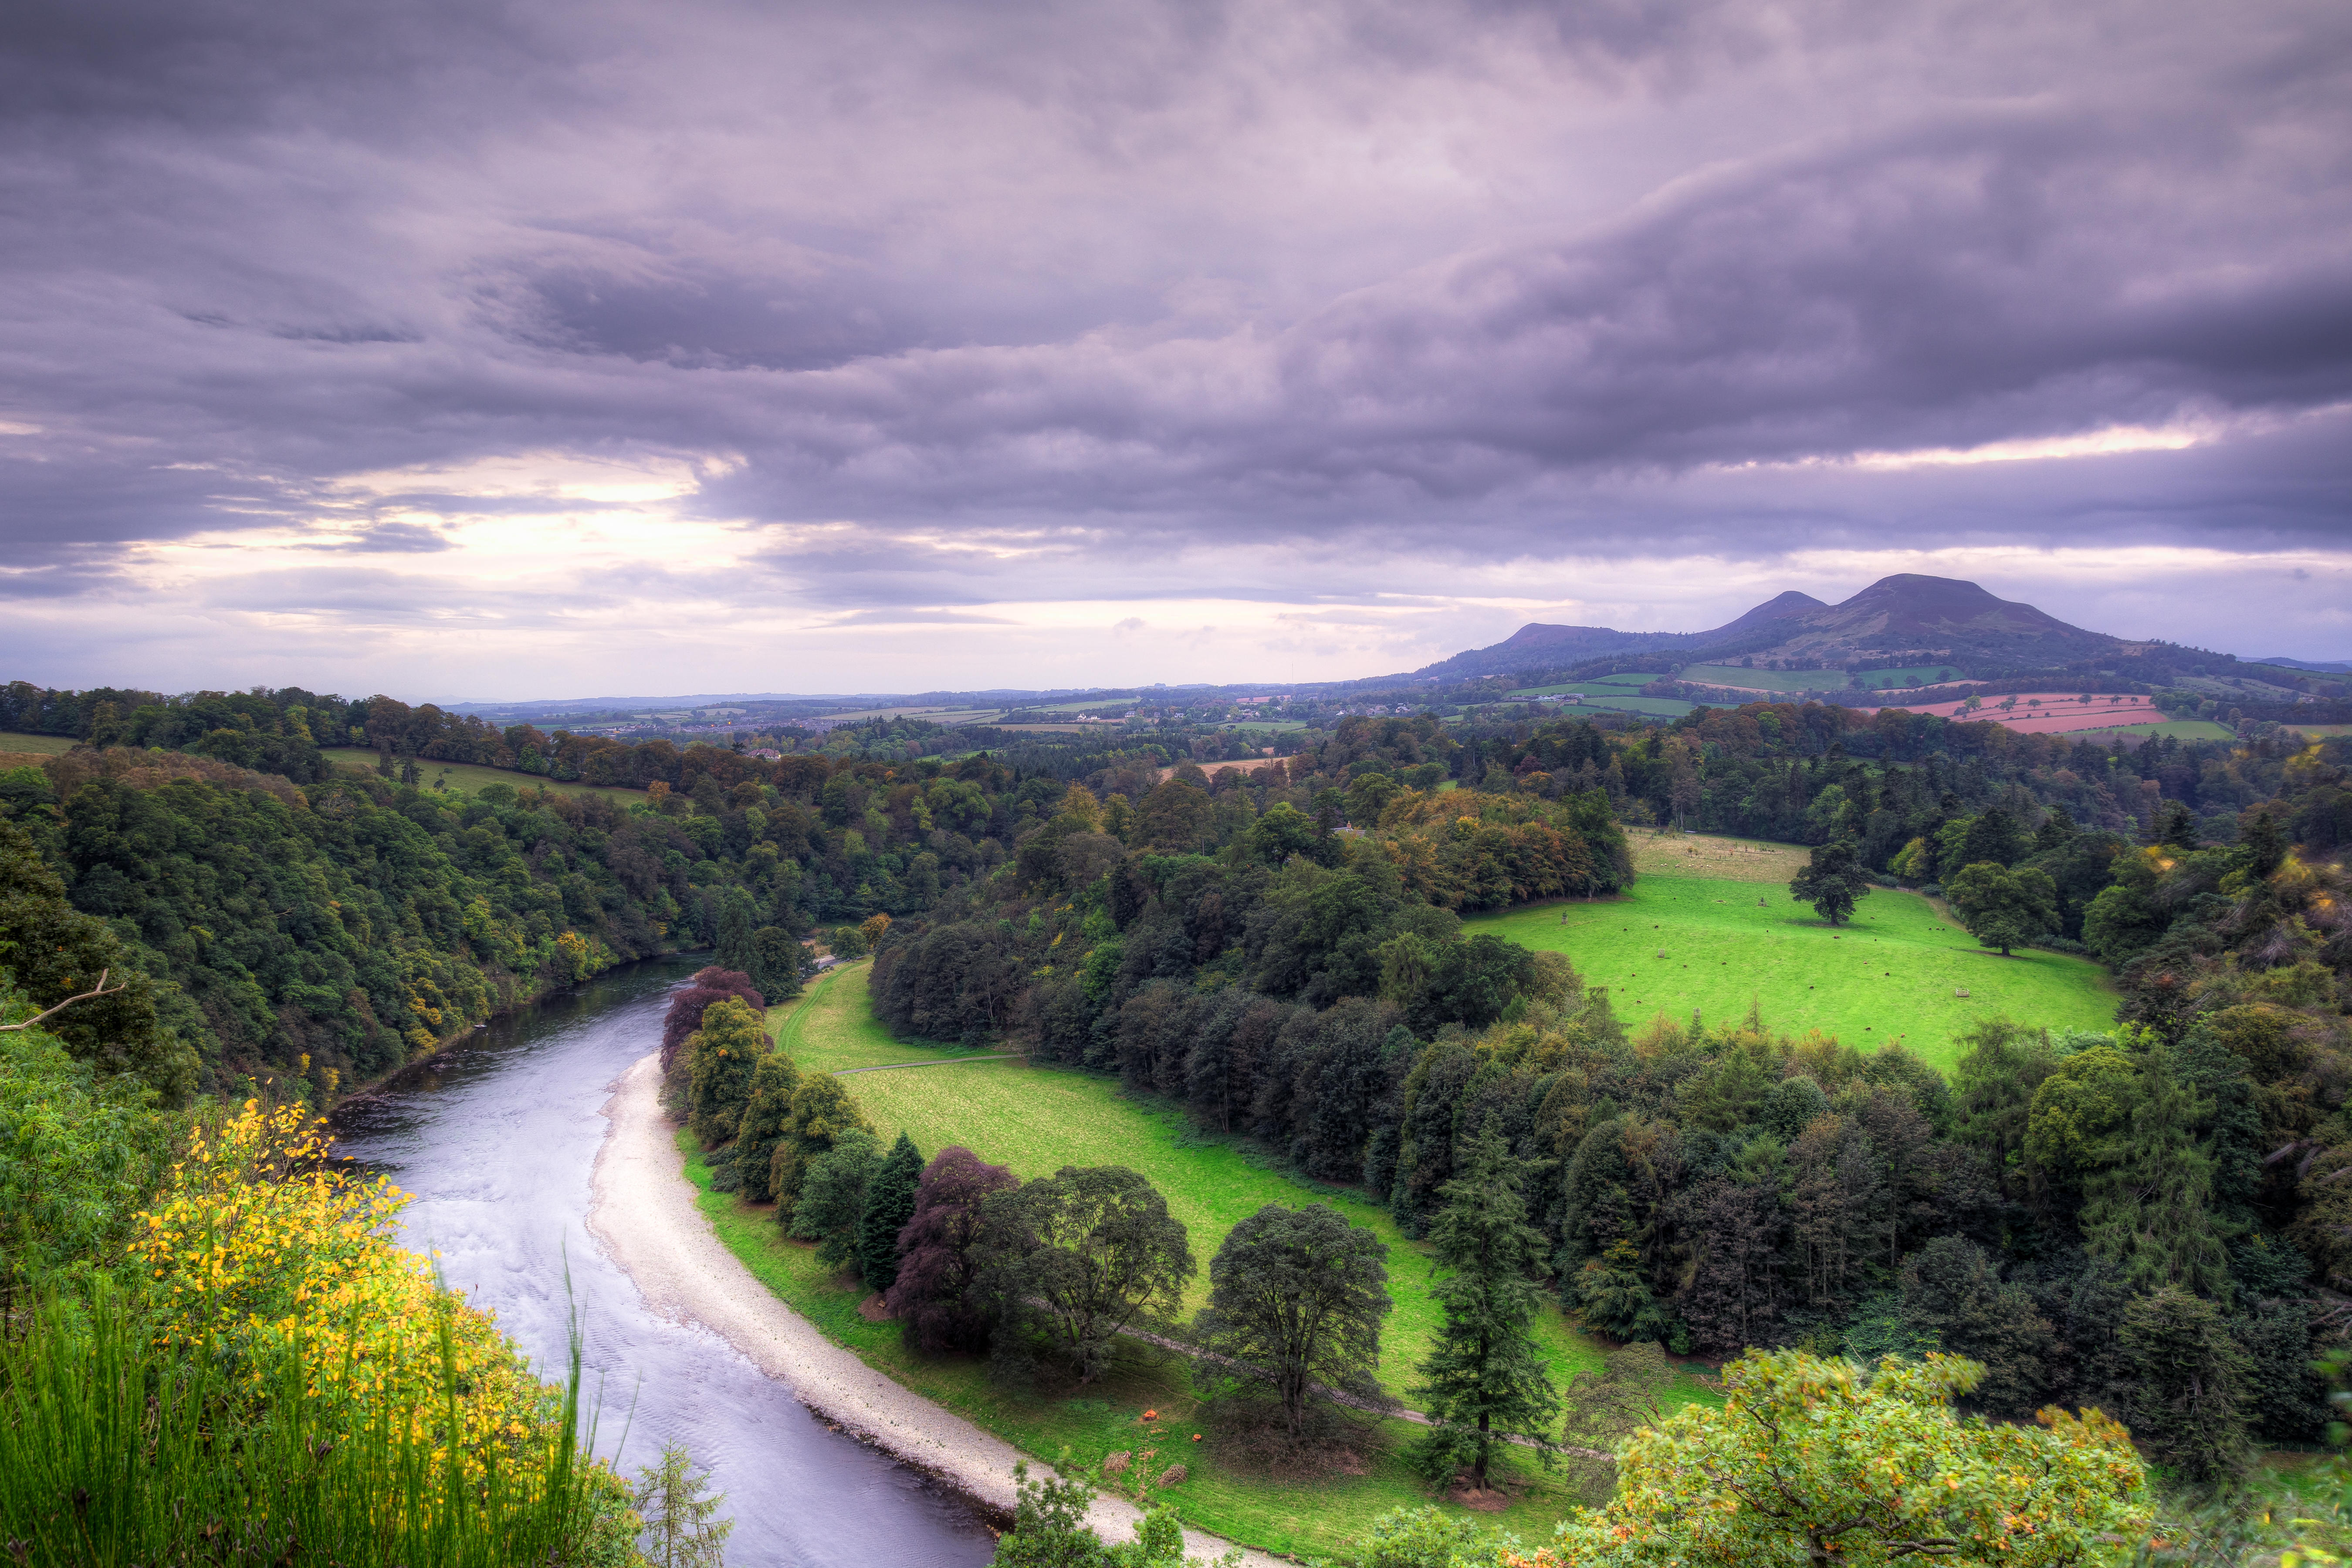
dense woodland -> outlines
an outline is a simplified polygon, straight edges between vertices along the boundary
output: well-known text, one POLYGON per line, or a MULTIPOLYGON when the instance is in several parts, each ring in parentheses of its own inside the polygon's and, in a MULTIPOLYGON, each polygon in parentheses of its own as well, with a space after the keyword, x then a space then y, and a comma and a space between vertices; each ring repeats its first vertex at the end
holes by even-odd
MULTIPOLYGON (((425 713, 293 693, 149 703, 81 693, 92 744, 0 779, 17 844, 11 885, 51 874, 80 912, 71 963, 19 975, 34 1001, 105 962, 133 968, 151 1019, 134 1066, 173 1092, 265 1072, 316 1100, 385 1071, 512 1001, 654 951, 709 946, 772 998, 798 985, 801 936, 888 913, 873 979, 877 1011, 909 1037, 1011 1040, 1181 1105, 1209 1132, 1257 1141, 1309 1178, 1368 1188, 1415 1228, 1467 1141, 1492 1124, 1528 1168, 1561 1301, 1601 1331, 1710 1352, 1772 1343, 1853 1351, 1937 1343, 1987 1363, 1986 1408, 2104 1402, 2189 1468, 2227 1468, 2243 1439, 2312 1440, 2325 1417, 2307 1361, 2342 1325, 2336 1289, 2352 1279, 2338 1174, 2352 1168, 2343 846, 2352 834, 2346 747, 2253 725, 2236 745, 2157 741, 2128 751, 1966 724, 1784 704, 1700 712, 1668 726, 1444 726, 1431 718, 1353 718, 1252 769, 1164 771, 1150 755, 1062 749, 1034 768, 1003 756, 749 758, 719 747, 624 747, 615 776, 651 777, 643 799, 420 789, 374 772, 304 770, 299 727, 425 713), (1625 831, 1673 821, 1817 844, 1850 840, 1871 878, 1922 885, 1983 861, 2045 871, 2058 893, 2045 944, 2084 946, 2116 967, 2126 998, 2113 1036, 2048 1038, 2030 1018, 1981 1034, 1950 1082, 1912 1059, 1775 1034, 1771 1019, 1622 1020, 1559 960, 1459 931, 1458 913, 1548 897, 1604 897, 1631 882, 1625 831), (2179 1389, 2144 1363, 2157 1343, 2200 1380, 2242 1391, 2219 1426, 2168 1406, 2179 1389)), ((0 940, 41 936, 14 912, 0 940)))

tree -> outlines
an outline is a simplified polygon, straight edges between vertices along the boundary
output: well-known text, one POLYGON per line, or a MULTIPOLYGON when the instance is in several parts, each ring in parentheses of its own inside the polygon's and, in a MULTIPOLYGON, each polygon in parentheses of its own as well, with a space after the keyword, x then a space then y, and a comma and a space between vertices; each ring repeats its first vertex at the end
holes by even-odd
POLYGON ((860 1127, 842 1130, 829 1148, 810 1160, 788 1234, 799 1239, 818 1241, 817 1260, 827 1267, 838 1269, 857 1261, 857 1244, 869 1188, 882 1164, 884 1152, 877 1137, 860 1127))
POLYGON ((1056 1349, 1072 1362, 1082 1382, 1090 1381, 1108 1366, 1112 1339, 1135 1318, 1150 1312, 1173 1313, 1184 1282, 1198 1271, 1182 1224, 1170 1216, 1164 1200, 1142 1175, 1122 1166, 1063 1167, 1055 1175, 992 1194, 983 1202, 982 1221, 993 1292, 1010 1315, 1041 1321, 1056 1349))
POLYGON ((1967 865, 1945 882, 1946 896, 1968 930, 1984 946, 1997 948, 2006 957, 2013 948, 2031 945, 2052 930, 2057 920, 2057 888, 2048 874, 2038 868, 2029 867, 2012 871, 1990 861, 1967 865))
POLYGON ((1852 914, 1858 900, 1867 894, 1872 884, 1867 871, 1860 862, 1854 840, 1840 838, 1812 850, 1808 865, 1797 873, 1789 885, 1793 901, 1811 902, 1817 912, 1833 926, 1842 925, 1852 914))
POLYGON ((789 1232, 808 1172, 814 1160, 832 1148, 840 1135, 854 1129, 871 1134, 875 1130, 845 1085, 830 1073, 806 1075, 793 1092, 792 1106, 771 1158, 769 1189, 776 1203, 778 1222, 789 1232))
POLYGON ((1545 1237, 1527 1222, 1526 1172, 1490 1118, 1468 1147, 1460 1176, 1439 1189, 1444 1205, 1430 1228, 1430 1240, 1439 1266, 1450 1271, 1433 1288, 1444 1313, 1431 1354, 1421 1365, 1423 1383, 1412 1390, 1437 1425, 1416 1448, 1418 1460, 1430 1473, 1451 1475, 1466 1464, 1473 1486, 1485 1488, 1495 1447, 1515 1435, 1531 1438, 1547 1456, 1559 1400, 1531 1329, 1543 1295, 1534 1278, 1547 1272, 1545 1237))
POLYGON ((2146 1469, 2123 1427, 2098 1412, 2042 1411, 2039 1428, 1960 1420, 1949 1402, 1975 1385, 1979 1369, 1963 1359, 1931 1354, 1923 1364, 1886 1361, 1866 1375, 1846 1363, 1793 1352, 1751 1352, 1726 1368, 1722 1407, 1691 1405, 1633 1435, 1620 1455, 1618 1491, 1605 1506, 1570 1521, 1556 1547, 1524 1560, 1528 1568, 1753 1568, 1759 1564, 1847 1564, 1861 1568, 1937 1561, 2048 1568, 2105 1558, 2112 1538, 2133 1540, 2150 1519, 2146 1469))
POLYGON ((690 1129, 707 1149, 731 1139, 740 1129, 757 1064, 772 1049, 760 1016, 743 1000, 730 996, 710 1006, 703 1014, 702 1024, 691 1041, 690 1129))
POLYGON ((709 1491, 708 1472, 695 1470, 689 1453, 682 1444, 665 1445, 658 1463, 643 1469, 632 1504, 645 1522, 639 1541, 646 1558, 655 1568, 721 1568, 724 1544, 733 1527, 733 1521, 714 1519, 726 1496, 709 1491))
POLYGON ((173 1104, 184 1099, 197 1083, 197 1054, 159 1019, 156 986, 130 964, 120 941, 104 923, 79 912, 68 902, 64 884, 42 860, 31 838, 15 823, 0 819, 0 959, 36 1012, 89 990, 102 971, 125 984, 110 984, 105 995, 57 1014, 44 1026, 71 1054, 103 1073, 136 1075, 173 1104))
POLYGON ((1195 1336, 1208 1352, 1228 1358, 1240 1376, 1269 1385, 1281 1403, 1287 1434, 1294 1443, 1303 1436, 1311 1384, 1345 1388, 1370 1387, 1379 1362, 1381 1322, 1393 1306, 1387 1290, 1386 1247, 1370 1229, 1349 1225, 1335 1209, 1318 1203, 1295 1210, 1269 1204, 1234 1227, 1211 1263, 1211 1300, 1195 1324, 1195 1336))
POLYGON ((2158 1460, 2199 1482, 2229 1479, 2243 1471, 2250 1457, 2246 1437, 2249 1359, 2229 1333, 2219 1307, 2175 1286, 2168 1286, 2134 1300, 2125 1312, 2119 1337, 2132 1383, 2134 1431, 2158 1460))
POLYGON ((898 1239, 914 1214, 919 1182, 924 1167, 918 1147, 902 1130, 867 1189, 857 1237, 857 1260, 862 1277, 870 1291, 886 1291, 895 1281, 898 1265, 898 1239))
POLYGON ((1992 1262, 1976 1244, 1959 1236, 1937 1236, 1905 1260, 1901 1279, 1901 1322, 1915 1337, 1941 1350, 1977 1362, 1985 1373, 1975 1392, 1980 1405, 1998 1417, 2020 1417, 2039 1405, 2049 1358, 2057 1348, 2053 1326, 2035 1309, 2031 1296, 2020 1285, 2001 1282, 1992 1262))
POLYGON ((716 967, 730 971, 747 974, 756 964, 754 943, 757 914, 750 894, 740 887, 726 887, 719 892, 716 928, 716 967))
POLYGON ((1566 1415, 1561 1436, 1574 1471, 1580 1471, 1581 1490, 1591 1503, 1604 1501, 1614 1489, 1617 1469, 1612 1457, 1634 1432, 1666 1419, 1665 1400, 1677 1378, 1677 1368, 1656 1342, 1631 1343, 1607 1354, 1601 1370, 1578 1372, 1563 1393, 1566 1415))
POLYGON ((673 993, 664 1021, 659 1066, 667 1072, 688 1038, 700 1028, 703 1014, 709 1005, 733 996, 755 1009, 764 1008, 764 999, 745 974, 729 971, 711 965, 695 973, 686 987, 673 993))
POLYGON ((737 1134, 737 1162, 741 1180, 740 1192, 747 1202, 764 1202, 774 1196, 770 1185, 774 1150, 789 1121, 793 1098, 800 1083, 800 1072, 792 1058, 780 1051, 773 1051, 760 1059, 753 1071, 748 1098, 737 1134))
POLYGON ((982 1207, 990 1194, 1019 1185, 1005 1166, 986 1165, 966 1148, 951 1145, 940 1150, 924 1169, 917 1187, 912 1215, 898 1239, 898 1275, 885 1294, 885 1308, 906 1323, 908 1336, 919 1349, 933 1352, 976 1348, 985 1337, 987 1317, 974 1300, 982 1263, 982 1207))
POLYGON ((800 995, 801 989, 804 950, 799 942, 782 927, 764 925, 752 933, 751 977, 766 1000, 776 1001, 800 995))
MULTIPOLYGON (((1136 1522, 1136 1541, 1119 1545, 1106 1545, 1085 1522, 1094 1494, 1084 1483, 1046 1479, 1032 1482, 1025 1461, 1015 1464, 1016 1506, 1013 1528, 998 1539, 992 1568, 1184 1568, 1197 1561, 1184 1557, 1181 1524, 1164 1505, 1150 1507, 1136 1522)), ((1242 1557, 1238 1548, 1208 1568, 1234 1568, 1242 1557)))

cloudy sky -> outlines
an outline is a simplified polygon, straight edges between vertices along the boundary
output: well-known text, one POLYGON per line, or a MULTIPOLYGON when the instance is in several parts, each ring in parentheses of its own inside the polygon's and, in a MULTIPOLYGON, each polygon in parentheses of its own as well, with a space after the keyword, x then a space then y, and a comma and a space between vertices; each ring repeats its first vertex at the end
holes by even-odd
POLYGON ((0 678, 187 687, 287 683, 434 697, 1338 678, 1410 668, 1538 620, 1693 630, 1791 586, 1833 601, 1895 570, 1968 577, 2081 624, 2256 654, 2352 657, 2352 10, 2338 0, 1729 0, 706 4, 699 0, 18 0, 0 24, 0 678))

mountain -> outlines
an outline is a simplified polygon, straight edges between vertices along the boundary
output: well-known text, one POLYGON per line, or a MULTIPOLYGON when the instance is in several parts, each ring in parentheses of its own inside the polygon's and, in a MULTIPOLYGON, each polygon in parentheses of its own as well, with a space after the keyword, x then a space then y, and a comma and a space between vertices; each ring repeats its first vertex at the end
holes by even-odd
POLYGON ((1786 591, 1717 628, 1696 632, 1627 632, 1610 628, 1528 623, 1500 643, 1462 653, 1414 673, 1419 677, 1450 680, 1562 669, 1607 657, 1654 653, 1684 665, 1719 657, 1754 655, 1799 667, 1849 664, 1860 659, 1894 665, 1930 658, 2000 669, 2073 663, 2118 650, 2120 639, 2069 625, 2027 604, 2000 600, 1971 581, 1901 573, 1875 582, 1835 606, 1800 591, 1786 591))
POLYGON ((1630 632, 1611 628, 1528 622, 1502 643, 1460 653, 1413 673, 1422 678, 1463 679, 1534 670, 1559 669, 1602 657, 1652 651, 1672 651, 1685 663, 1689 652, 1725 642, 1753 638, 1758 632, 1789 618, 1829 606, 1810 595, 1791 590, 1757 606, 1723 626, 1701 632, 1630 632))
POLYGON ((1842 603, 1795 616, 1788 636, 1769 651, 1777 659, 1806 658, 1826 664, 1876 658, 1898 664, 1916 656, 2012 666, 2071 662, 2115 651, 2121 640, 2064 623, 2030 605, 2000 600, 1971 581, 1899 573, 1878 580, 1842 603))

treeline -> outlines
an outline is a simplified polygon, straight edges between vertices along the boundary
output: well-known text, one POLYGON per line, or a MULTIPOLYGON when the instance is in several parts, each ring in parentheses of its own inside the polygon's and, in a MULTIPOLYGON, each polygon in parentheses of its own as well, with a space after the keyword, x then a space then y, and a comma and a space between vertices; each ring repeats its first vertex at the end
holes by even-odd
MULTIPOLYGON (((2251 1439, 2312 1441, 2326 1419, 2310 1358, 2345 1328, 2335 1289, 2352 1283, 2336 1173, 2352 1168, 2349 883, 2335 862, 2348 795, 2345 747, 2252 744, 2189 768, 2184 747, 2155 747, 2100 781, 1935 758, 1918 768, 1712 752, 1680 727, 1622 738, 1568 723, 1528 734, 1510 790, 1427 793, 1399 781, 1423 764, 1371 752, 1347 765, 1354 782, 1289 805, 1287 769, 1164 781, 1135 808, 1073 788, 999 873, 890 928, 872 980, 877 1016, 908 1038, 1018 1040, 1036 1057, 1120 1075, 1130 1090, 1180 1104, 1202 1126, 1259 1139, 1311 1176, 1363 1187, 1419 1233, 1470 1139, 1496 1128, 1529 1171, 1563 1305, 1606 1333, 1711 1352, 1779 1343, 1858 1354, 1943 1347, 1987 1364, 1979 1405, 2012 1416, 2053 1400, 2126 1411, 2159 1453, 2200 1475, 2233 1470, 2251 1439), (1606 776, 1673 794, 1744 789, 1816 841, 1854 844, 1917 882, 1967 867, 2047 871, 2071 926, 2122 967, 2124 1027, 2114 1034, 2050 1038, 2023 1019, 1971 1037, 1952 1082, 1898 1050, 1864 1056, 1831 1040, 1775 1037, 1762 1019, 1625 1028, 1556 960, 1461 932, 1452 910, 1623 886, 1607 784, 1572 788, 1606 776), (2146 832, 2085 827, 2033 799, 2130 779, 2156 806, 2146 832), (2220 1395, 2221 1419, 2176 1409, 2175 1361, 2220 1395)), ((2063 941, 2057 900, 2029 936, 2063 941)))

